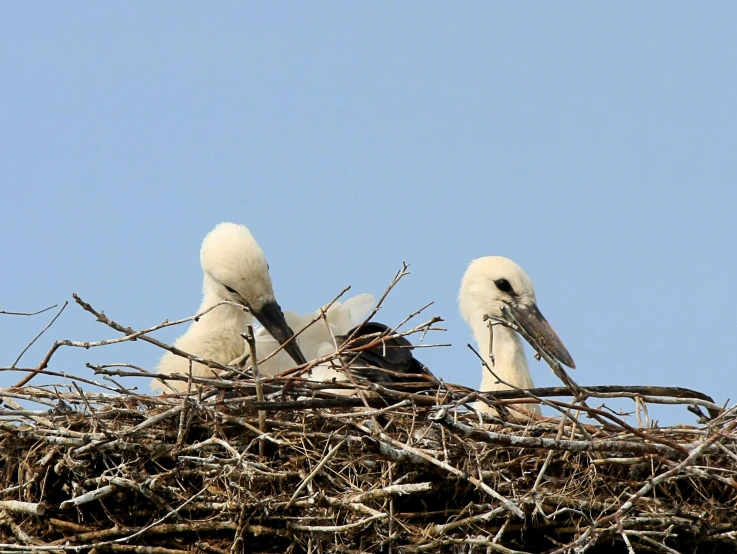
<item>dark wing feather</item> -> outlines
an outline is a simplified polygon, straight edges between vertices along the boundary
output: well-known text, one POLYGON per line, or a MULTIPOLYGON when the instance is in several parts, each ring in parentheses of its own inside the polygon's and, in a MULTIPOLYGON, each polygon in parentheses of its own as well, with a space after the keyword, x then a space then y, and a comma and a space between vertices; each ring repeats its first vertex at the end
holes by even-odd
MULTIPOLYGON (((350 370, 356 375, 374 382, 383 383, 412 382, 418 380, 417 374, 432 375, 427 368, 412 355, 412 344, 404 337, 394 337, 383 340, 373 347, 355 354, 350 354, 350 359, 354 359, 350 370), (404 376, 400 374, 409 374, 404 376)), ((344 337, 340 337, 343 342, 352 335, 350 349, 359 348, 375 341, 379 336, 390 334, 391 330, 388 326, 375 322, 370 322, 353 329, 344 337)))

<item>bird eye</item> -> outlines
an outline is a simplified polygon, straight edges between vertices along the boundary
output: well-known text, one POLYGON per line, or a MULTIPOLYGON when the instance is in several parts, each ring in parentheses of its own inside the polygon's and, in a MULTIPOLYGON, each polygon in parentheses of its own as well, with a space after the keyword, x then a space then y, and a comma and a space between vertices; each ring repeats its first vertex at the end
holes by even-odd
POLYGON ((227 285, 224 284, 223 286, 225 287, 227 291, 233 294, 238 294, 236 290, 232 288, 227 285))
POLYGON ((509 294, 514 295, 515 293, 511 285, 507 280, 502 278, 494 281, 498 289, 502 292, 509 294))

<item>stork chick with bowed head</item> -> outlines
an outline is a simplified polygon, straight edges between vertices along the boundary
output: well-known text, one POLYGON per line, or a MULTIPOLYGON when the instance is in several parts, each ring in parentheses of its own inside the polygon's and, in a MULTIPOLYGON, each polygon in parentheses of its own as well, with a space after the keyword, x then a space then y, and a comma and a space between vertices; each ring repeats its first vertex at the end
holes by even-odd
MULTIPOLYGON (((198 314, 224 301, 231 301, 237 305, 223 303, 191 323, 186 333, 175 341, 174 346, 188 353, 226 365, 244 354, 246 346, 241 334, 246 331, 246 325, 259 322, 280 345, 286 343, 293 335, 275 298, 267 262, 264 253, 248 229, 242 225, 224 222, 217 225, 203 240, 200 256, 204 276, 203 287, 203 297, 198 314)), ((166 352, 158 363, 158 372, 164 374, 189 374, 189 359, 166 352)), ((283 348, 297 365, 307 363, 296 341, 292 341, 283 348)), ((201 364, 192 362, 192 375, 203 377, 215 377, 220 371, 201 364)), ((187 390, 187 383, 183 381, 169 381, 168 385, 177 390, 187 390)), ((154 380, 152 387, 159 389, 165 388, 162 382, 154 380)))
MULTIPOLYGON (((526 331, 541 342, 555 359, 569 367, 575 368, 575 363, 560 339, 537 307, 533 283, 522 268, 508 258, 497 256, 489 256, 472 261, 463 277, 459 294, 459 306, 461 314, 471 328, 483 358, 496 375, 511 386, 500 383, 484 366, 480 391, 504 390, 511 388, 529 389, 534 387, 520 336, 513 330, 500 324, 493 327, 493 361, 489 355, 490 331, 485 316, 503 318, 502 306, 506 306, 526 331)), ((521 404, 513 406, 540 414, 540 407, 536 404, 521 404)), ((476 402, 476 409, 490 413, 495 412, 483 402, 476 402)))

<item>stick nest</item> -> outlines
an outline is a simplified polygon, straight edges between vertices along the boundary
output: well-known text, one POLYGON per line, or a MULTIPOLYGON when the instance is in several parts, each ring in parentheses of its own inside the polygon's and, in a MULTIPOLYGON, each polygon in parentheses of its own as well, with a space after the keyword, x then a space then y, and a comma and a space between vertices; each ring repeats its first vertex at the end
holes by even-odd
MULTIPOLYGON (((123 336, 95 343, 56 341, 42 362, 14 387, 0 389, 0 552, 124 552, 154 554, 269 552, 389 552, 393 553, 446 552, 715 552, 737 551, 737 407, 722 409, 699 392, 667 387, 581 387, 575 383, 532 337, 525 337, 567 386, 553 389, 514 390, 483 394, 424 375, 415 383, 387 385, 351 378, 352 383, 315 383, 305 378, 308 366, 271 379, 253 378, 247 367, 213 379, 173 376, 165 380, 189 381, 187 393, 156 396, 141 394, 120 384, 128 376, 153 376, 145 370, 126 364, 90 367, 105 383, 52 371, 48 363, 60 346, 87 348, 131 340, 145 341, 223 371, 230 369, 181 352, 147 335, 173 321, 140 332, 115 322, 74 295, 77 304, 123 336), (680 404, 698 415, 699 425, 661 428, 648 419, 648 404, 680 404), (636 424, 606 408, 589 406, 613 397, 633 400, 636 424), (514 418, 514 408, 542 401, 556 417, 514 418), (32 386, 29 381, 38 374, 65 380, 63 385, 32 386), (498 417, 473 411, 473 401, 491 406, 498 417)), ((364 341, 352 351, 343 348, 332 360, 345 368, 347 358, 373 346, 364 341)), ((438 317, 403 335, 429 330, 438 317)))
POLYGON ((402 392, 375 385, 362 385, 361 398, 332 395, 319 385, 293 378, 264 383, 265 392, 287 389, 288 396, 315 399, 279 402, 259 417, 255 387, 251 379, 231 383, 229 390, 205 389, 189 395, 154 396, 51 391, 31 386, 7 390, 0 428, 0 462, 3 490, 0 505, 0 551, 113 551, 161 554, 193 552, 536 552, 608 549, 612 547, 663 552, 724 552, 737 544, 735 410, 728 410, 698 427, 630 428, 618 418, 581 404, 562 419, 543 418, 523 423, 494 418, 480 426, 478 415, 463 409, 468 389, 441 384, 406 385, 402 392), (24 410, 16 399, 44 403, 46 410, 24 410), (603 423, 594 425, 581 422, 588 410, 603 423))

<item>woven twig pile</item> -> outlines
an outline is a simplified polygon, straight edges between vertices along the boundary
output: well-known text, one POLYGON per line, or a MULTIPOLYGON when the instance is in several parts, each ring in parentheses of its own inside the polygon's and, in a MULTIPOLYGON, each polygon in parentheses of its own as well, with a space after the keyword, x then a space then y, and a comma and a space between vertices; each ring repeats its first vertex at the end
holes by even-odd
MULTIPOLYGON (((32 387, 3 391, 5 404, 0 425, 0 463, 2 479, 1 551, 97 551, 166 553, 209 552, 540 552, 617 547, 665 552, 724 552, 737 545, 736 483, 737 441, 735 410, 729 410, 698 427, 626 429, 612 416, 597 426, 582 422, 586 407, 561 419, 542 419, 525 424, 497 420, 480 426, 478 416, 458 406, 468 390, 439 384, 423 393, 390 390, 364 385, 366 403, 379 407, 315 407, 364 402, 358 398, 286 401, 259 419, 252 380, 231 384, 228 392, 206 389, 189 397, 67 393, 32 387), (44 410, 21 409, 19 400, 44 403, 44 410)), ((290 380, 263 384, 266 393, 290 386, 289 396, 332 396, 318 385, 290 380)))
MULTIPOLYGON (((125 340, 144 340, 175 351, 147 334, 163 325, 140 331, 119 325, 75 296, 79 305, 125 337, 94 343, 56 342, 37 368, 28 368, 16 387, 0 389, 0 552, 129 552, 155 554, 266 552, 637 552, 724 552, 737 550, 737 407, 722 409, 699 392, 665 387, 580 387, 532 339, 531 343, 568 386, 563 388, 483 394, 424 375, 415 383, 383 385, 352 378, 352 383, 316 383, 306 379, 308 367, 270 379, 253 378, 248 367, 210 379, 175 376, 168 378, 189 381, 188 393, 155 396, 139 393, 123 384, 129 376, 152 376, 145 370, 124 364, 90 367, 105 382, 54 372, 48 363, 60 346, 95 347, 125 340), (679 404, 698 415, 699 426, 658 427, 648 420, 648 404, 679 404), (591 399, 630 398, 638 421, 632 424, 607 409, 590 407, 591 399), (558 415, 552 418, 515 419, 507 407, 542 402, 558 415), (65 379, 61 385, 34 386, 28 381, 40 374, 65 379), (497 409, 498 418, 473 411, 472 402, 483 402, 497 409)), ((351 357, 345 349, 332 360, 343 367, 351 357)), ((437 318, 413 330, 424 333, 437 318)))

